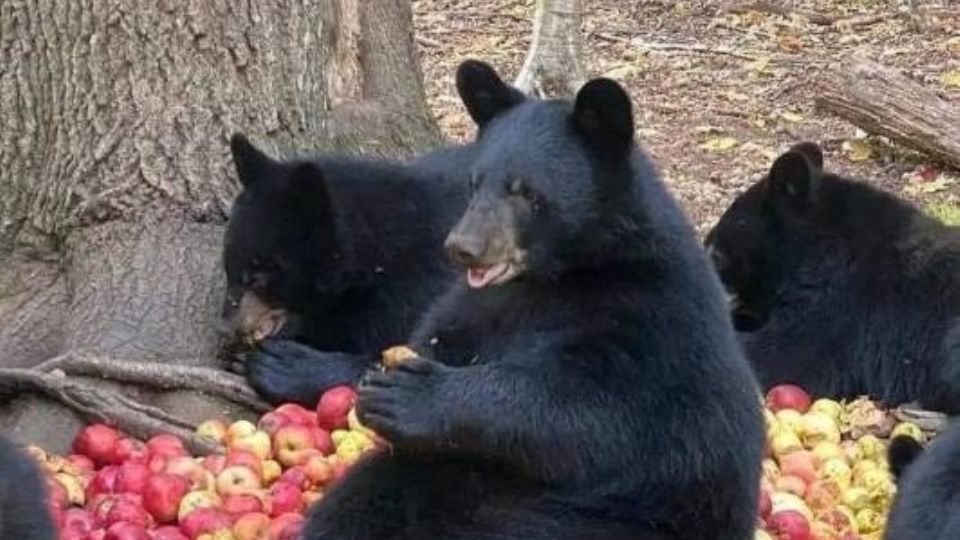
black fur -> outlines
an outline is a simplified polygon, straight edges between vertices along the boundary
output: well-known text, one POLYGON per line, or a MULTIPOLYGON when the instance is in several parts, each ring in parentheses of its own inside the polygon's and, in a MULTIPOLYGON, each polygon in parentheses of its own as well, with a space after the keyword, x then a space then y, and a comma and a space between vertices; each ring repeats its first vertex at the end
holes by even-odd
POLYGON ((11 441, 0 435, 0 539, 54 540, 57 536, 50 516, 46 499, 47 491, 35 463, 11 441))
MULTIPOLYGON (((473 290, 460 281, 433 306, 411 341, 424 356, 385 373, 371 372, 360 386, 358 410, 361 420, 395 444, 393 450, 368 457, 311 512, 304 539, 438 538, 451 539, 621 539, 745 540, 753 537, 763 435, 758 389, 737 346, 719 284, 688 223, 645 156, 621 127, 632 120, 629 100, 617 84, 602 80, 589 83, 575 102, 530 100, 498 108, 481 135, 471 173, 474 194, 457 230, 476 213, 503 218, 505 225, 494 232, 514 241, 523 253, 523 272, 503 284, 473 290), (588 123, 578 116, 589 109, 598 115, 588 123)), ((499 79, 472 82, 482 87, 497 87, 499 79)), ((473 92, 460 88, 469 108, 473 92)))
POLYGON ((454 277, 441 249, 444 234, 465 206, 467 187, 448 179, 469 149, 449 149, 431 154, 412 164, 329 157, 312 160, 274 161, 252 146, 242 135, 232 138, 233 155, 244 191, 236 199, 226 235, 224 261, 229 289, 223 317, 229 322, 237 316, 236 307, 244 293, 254 293, 265 305, 287 311, 289 321, 277 338, 265 341, 246 363, 247 377, 258 392, 273 403, 292 401, 314 406, 321 391, 339 384, 354 384, 384 348, 404 342, 431 299, 441 293, 454 277))
POLYGON ((705 240, 726 288, 737 296, 734 317, 745 349, 763 385, 798 383, 814 395, 842 398, 865 394, 892 404, 916 401, 931 409, 960 413, 960 232, 935 221, 896 197, 862 183, 822 171, 822 155, 809 142, 777 158, 769 175, 737 198, 705 240))
POLYGON ((885 540, 955 540, 960 530, 960 423, 954 421, 950 428, 932 441, 927 449, 920 454, 916 441, 912 444, 899 438, 892 441, 890 459, 892 467, 902 468, 909 464, 898 483, 898 492, 888 519, 885 540), (903 462, 904 457, 900 452, 909 446, 912 457, 908 457, 908 463, 903 462))

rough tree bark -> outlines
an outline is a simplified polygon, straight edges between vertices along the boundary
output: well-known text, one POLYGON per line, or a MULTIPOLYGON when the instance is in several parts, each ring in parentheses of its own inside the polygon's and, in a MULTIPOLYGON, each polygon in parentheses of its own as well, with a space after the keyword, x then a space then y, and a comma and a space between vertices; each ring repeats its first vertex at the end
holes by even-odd
MULTIPOLYGON (((97 359, 124 359, 218 369, 218 340, 213 324, 222 295, 220 256, 222 226, 236 188, 227 142, 230 133, 240 130, 279 155, 315 149, 393 156, 407 155, 438 143, 439 136, 426 107, 412 35, 410 7, 406 0, 192 0, 172 3, 147 0, 6 0, 0 3, 0 158, 0 369, 0 393, 10 394, 33 388, 56 396, 64 376, 108 390, 122 389, 125 395, 110 394, 105 406, 131 398, 157 407, 188 423, 225 413, 237 418, 252 402, 249 395, 227 401, 192 392, 153 390, 98 381, 105 373, 97 359), (37 377, 25 369, 56 356, 53 373, 37 377)), ((81 419, 48 397, 21 395, 0 407, 0 429, 18 438, 62 451, 81 419)), ((128 370, 114 370, 110 377, 136 384, 151 379, 149 369, 132 377, 128 370)), ((226 376, 226 396, 237 381, 226 376)))
POLYGON ((582 64, 582 45, 581 24, 583 13, 583 0, 537 0, 534 22, 533 37, 524 63, 514 85, 523 92, 541 97, 569 96, 574 94, 585 81, 584 70, 582 64))
POLYGON ((901 144, 927 154, 944 163, 960 169, 960 109, 940 97, 933 91, 907 78, 894 70, 864 59, 855 59, 843 63, 825 72, 818 85, 820 90, 816 99, 817 107, 837 115, 874 134, 885 136, 901 144))

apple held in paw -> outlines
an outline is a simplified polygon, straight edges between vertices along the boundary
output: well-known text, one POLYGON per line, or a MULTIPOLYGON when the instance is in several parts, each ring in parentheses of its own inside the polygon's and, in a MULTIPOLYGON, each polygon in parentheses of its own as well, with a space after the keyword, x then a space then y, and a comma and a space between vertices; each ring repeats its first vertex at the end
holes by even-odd
POLYGON ((792 409, 802 413, 807 412, 811 405, 811 398, 809 394, 799 386, 788 384, 776 385, 768 391, 765 400, 766 407, 775 412, 785 409, 792 409))
POLYGON ((347 419, 347 415, 356 402, 356 393, 354 389, 348 386, 337 386, 326 391, 321 397, 316 410, 318 423, 319 427, 329 431, 346 428, 348 424, 347 419))
POLYGON ((390 369, 394 368, 404 362, 420 357, 412 348, 405 346, 395 346, 382 351, 382 364, 385 368, 390 369))

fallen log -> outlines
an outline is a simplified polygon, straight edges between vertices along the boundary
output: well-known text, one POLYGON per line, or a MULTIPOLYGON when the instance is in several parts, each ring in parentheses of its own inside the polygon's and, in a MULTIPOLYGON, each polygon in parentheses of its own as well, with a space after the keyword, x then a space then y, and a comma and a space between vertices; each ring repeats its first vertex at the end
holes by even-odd
POLYGON ((960 108, 944 100, 934 91, 915 82, 894 70, 864 59, 852 59, 826 69, 817 84, 818 91, 815 103, 818 109, 829 112, 847 120, 870 133, 887 137, 900 144, 928 155, 937 161, 960 169, 960 108))

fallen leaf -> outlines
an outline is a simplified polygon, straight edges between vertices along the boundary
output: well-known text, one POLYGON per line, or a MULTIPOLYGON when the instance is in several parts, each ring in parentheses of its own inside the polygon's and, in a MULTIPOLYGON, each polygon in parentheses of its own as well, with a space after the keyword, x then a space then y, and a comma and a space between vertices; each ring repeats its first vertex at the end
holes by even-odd
POLYGON ((738 142, 734 137, 714 137, 701 144, 700 147, 706 151, 718 153, 727 151, 737 146, 738 142))
POLYGON ((780 113, 780 117, 789 122, 794 123, 800 123, 804 121, 803 116, 789 111, 785 111, 780 113))
POLYGON ((863 139, 855 139, 843 143, 842 148, 848 158, 854 161, 865 161, 871 159, 873 153, 873 149, 869 142, 863 139))
POLYGON ((642 67, 631 64, 625 64, 613 68, 605 72, 603 76, 608 78, 621 80, 637 74, 643 71, 642 67))
POLYGON ((947 50, 949 52, 960 55, 960 36, 959 36, 948 39, 945 43, 945 47, 947 50))
POLYGON ((791 34, 783 34, 778 39, 778 45, 781 50, 788 52, 798 52, 803 49, 803 43, 801 39, 791 34))
POLYGON ((948 89, 953 88, 960 88, 960 70, 955 70, 942 74, 940 77, 940 81, 943 87, 948 89))

